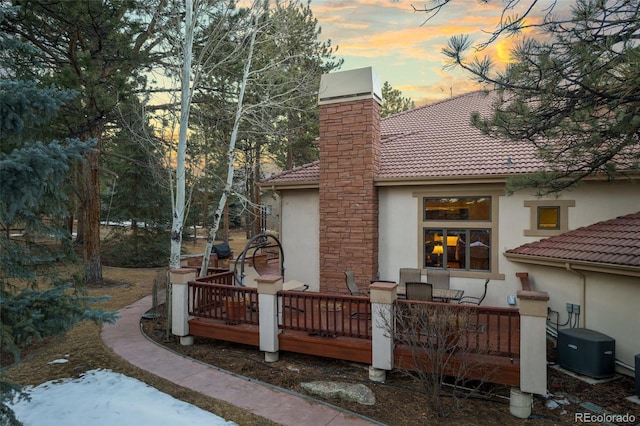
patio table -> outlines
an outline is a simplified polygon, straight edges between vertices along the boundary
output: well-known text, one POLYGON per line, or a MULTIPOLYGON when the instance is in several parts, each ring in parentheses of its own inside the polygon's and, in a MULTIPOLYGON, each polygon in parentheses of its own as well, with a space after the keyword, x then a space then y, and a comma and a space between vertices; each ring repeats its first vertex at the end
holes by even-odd
MULTIPOLYGON (((450 289, 432 288, 432 297, 433 301, 444 302, 457 301, 461 299, 464 293, 464 290, 454 289, 450 289)), ((401 298, 406 299, 406 294, 402 293, 398 293, 398 297, 401 298)))
POLYGON ((433 292, 432 297, 434 301, 438 301, 447 302, 460 300, 464 294, 464 290, 452 289, 447 289, 433 288, 433 292))

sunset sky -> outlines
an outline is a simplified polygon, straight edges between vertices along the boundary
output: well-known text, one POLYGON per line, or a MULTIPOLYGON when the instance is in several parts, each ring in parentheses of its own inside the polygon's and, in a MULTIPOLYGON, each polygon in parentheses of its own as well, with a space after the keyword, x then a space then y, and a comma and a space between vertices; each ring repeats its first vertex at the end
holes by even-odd
MULTIPOLYGON (((427 14, 413 11, 412 4, 421 9, 430 1, 423 0, 311 0, 311 8, 322 29, 321 40, 329 39, 339 47, 337 55, 345 60, 342 70, 371 66, 377 71, 381 82, 388 81, 393 87, 402 91, 404 96, 410 97, 417 105, 421 105, 474 90, 480 88, 459 70, 443 69, 445 59, 441 52, 450 36, 468 33, 475 42, 488 39, 487 31, 491 31, 497 26, 504 2, 500 0, 492 0, 487 5, 477 0, 454 0, 432 19, 426 22, 427 14)), ((509 47, 513 40, 503 40, 494 43, 483 52, 492 56, 497 63, 503 64, 509 59, 509 47)), ((572 0, 558 0, 554 13, 566 13, 572 0)), ((552 0, 542 0, 537 10, 540 17, 552 0)), ((529 5, 531 0, 522 0, 521 7, 529 5)))

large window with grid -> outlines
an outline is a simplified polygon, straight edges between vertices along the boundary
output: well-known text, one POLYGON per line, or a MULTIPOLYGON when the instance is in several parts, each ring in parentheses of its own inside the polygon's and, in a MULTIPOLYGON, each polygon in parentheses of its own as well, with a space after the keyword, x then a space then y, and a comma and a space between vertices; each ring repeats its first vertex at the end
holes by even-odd
POLYGON ((494 225, 492 218, 492 196, 466 196, 462 197, 422 197, 422 216, 423 268, 448 268, 454 270, 458 270, 482 272, 490 272, 492 263, 492 240, 494 225))

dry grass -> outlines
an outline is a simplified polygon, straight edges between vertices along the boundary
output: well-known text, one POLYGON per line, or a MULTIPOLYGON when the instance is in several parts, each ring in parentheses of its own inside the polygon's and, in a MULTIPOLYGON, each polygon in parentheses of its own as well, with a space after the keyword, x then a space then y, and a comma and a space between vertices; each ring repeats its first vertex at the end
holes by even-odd
MULTIPOLYGON (((23 352, 23 358, 21 363, 8 369, 7 373, 12 380, 24 386, 41 384, 47 381, 65 378, 74 378, 89 370, 96 369, 109 369, 140 380, 161 391, 242 425, 273 425, 274 423, 223 401, 217 400, 180 386, 133 366, 116 354, 104 344, 100 336, 101 326, 92 322, 82 322, 64 335, 49 338, 32 346, 23 352), (50 364, 52 360, 67 358, 68 363, 50 364)), ((103 267, 103 276, 110 285, 88 290, 91 296, 108 296, 108 299, 98 306, 108 310, 118 310, 150 294, 152 290, 154 279, 161 269, 131 269, 108 267, 103 267)), ((204 241, 198 240, 198 244, 185 243, 185 248, 190 252, 196 252, 204 247, 204 241)), ((234 246, 243 243, 236 237, 234 246)))

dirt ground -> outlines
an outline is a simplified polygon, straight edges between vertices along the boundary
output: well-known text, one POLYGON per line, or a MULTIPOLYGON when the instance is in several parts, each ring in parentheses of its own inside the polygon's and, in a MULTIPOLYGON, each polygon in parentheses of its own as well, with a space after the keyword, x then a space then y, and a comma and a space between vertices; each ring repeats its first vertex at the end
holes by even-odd
MULTIPOLYGON (((509 414, 509 389, 505 387, 485 388, 486 394, 459 401, 458 408, 449 418, 439 419, 427 410, 419 385, 397 372, 388 373, 385 384, 369 382, 367 365, 283 352, 278 363, 265 363, 263 354, 257 349, 218 341, 196 338, 194 346, 180 346, 174 338, 166 339, 165 317, 154 319, 141 319, 142 328, 147 335, 167 348, 235 373, 257 380, 302 393, 299 383, 316 380, 331 380, 353 383, 364 383, 372 389, 376 396, 376 405, 366 406, 335 400, 326 401, 390 425, 440 424, 459 425, 542 425, 574 424, 574 413, 586 411, 579 404, 585 402, 595 404, 612 413, 636 415, 636 422, 640 420, 640 407, 624 399, 635 391, 632 378, 622 377, 609 383, 590 385, 549 368, 550 391, 556 395, 566 394, 573 403, 551 410, 546 408, 544 401, 535 399, 532 418, 525 420, 518 419, 509 414)), ((213 399, 166 381, 130 365, 106 347, 100 338, 100 326, 86 321, 64 335, 45 340, 23 351, 23 362, 6 370, 13 380, 23 385, 37 385, 46 381, 77 376, 91 369, 110 369, 138 379, 164 392, 217 414, 240 425, 269 425, 273 423, 224 402, 213 399), (66 357, 70 360, 65 364, 49 364, 51 360, 66 357)), ((89 291, 93 295, 107 295, 111 297, 101 305, 108 310, 120 309, 151 293, 154 279, 164 271, 153 269, 130 269, 105 267, 103 273, 109 284, 89 291)), ((230 242, 234 251, 239 252, 245 244, 240 236, 230 242)), ((201 245, 186 242, 185 247, 193 253, 201 252, 201 245)), ((4 355, 1 360, 3 367, 12 362, 4 355)), ((157 312, 165 313, 161 305, 157 312)))
POLYGON ((156 342, 184 355, 244 376, 303 394, 300 383, 321 380, 364 384, 374 391, 377 403, 370 407, 333 399, 327 402, 390 425, 440 424, 453 425, 549 425, 574 424, 574 413, 587 411, 578 404, 585 402, 596 404, 611 413, 630 413, 640 420, 640 406, 627 401, 625 397, 633 395, 634 385, 632 378, 620 377, 608 383, 590 385, 549 367, 550 390, 560 401, 561 395, 570 396, 571 404, 550 410, 542 399, 535 399, 531 418, 527 420, 517 419, 509 413, 509 398, 510 388, 502 386, 484 386, 484 393, 460 401, 446 400, 459 406, 449 418, 438 418, 428 411, 420 385, 410 378, 398 372, 389 373, 384 384, 373 383, 368 378, 368 365, 285 352, 281 352, 279 362, 265 363, 263 354, 256 348, 203 338, 196 338, 194 346, 181 346, 176 338, 166 339, 165 321, 162 306, 159 310, 162 316, 156 319, 142 321, 142 330, 156 342))

